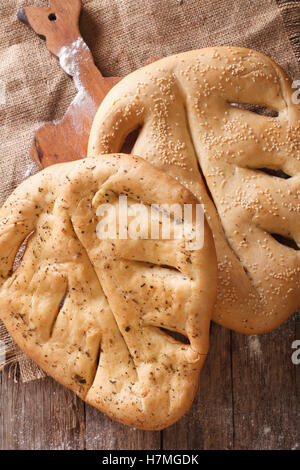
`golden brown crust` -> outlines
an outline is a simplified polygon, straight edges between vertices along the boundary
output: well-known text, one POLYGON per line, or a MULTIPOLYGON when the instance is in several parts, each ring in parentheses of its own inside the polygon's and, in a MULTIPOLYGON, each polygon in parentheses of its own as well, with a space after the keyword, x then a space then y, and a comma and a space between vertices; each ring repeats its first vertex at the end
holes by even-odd
POLYGON ((180 54, 160 60, 129 75, 113 88, 100 106, 92 128, 89 145, 89 156, 120 150, 128 133, 140 126, 141 130, 132 151, 167 172, 189 188, 205 205, 208 220, 214 234, 219 267, 218 298, 213 317, 217 323, 244 333, 264 333, 277 327, 299 307, 300 287, 300 110, 292 101, 293 89, 281 68, 267 57, 250 49, 231 47, 217 47, 180 54), (266 106, 278 113, 278 117, 261 115, 235 105, 266 106), (284 171, 286 179, 265 173, 265 169, 284 171))
POLYGON ((185 240, 131 240, 99 239, 97 235, 98 223, 97 209, 103 201, 117 204, 119 194, 128 195, 128 200, 141 201, 146 205, 163 203, 194 204, 198 202, 189 191, 167 175, 141 159, 124 155, 115 155, 52 166, 25 181, 10 197, 0 212, 0 317, 20 347, 48 373, 83 399, 120 422, 143 429, 161 429, 175 422, 191 405, 197 386, 199 373, 208 351, 210 318, 216 295, 216 262, 214 245, 209 228, 205 225, 204 247, 200 250, 186 251, 185 240), (190 344, 185 344, 167 335, 161 328, 175 330, 189 338, 190 344), (17 270, 12 269, 18 249, 26 238, 28 243, 21 262, 17 270))

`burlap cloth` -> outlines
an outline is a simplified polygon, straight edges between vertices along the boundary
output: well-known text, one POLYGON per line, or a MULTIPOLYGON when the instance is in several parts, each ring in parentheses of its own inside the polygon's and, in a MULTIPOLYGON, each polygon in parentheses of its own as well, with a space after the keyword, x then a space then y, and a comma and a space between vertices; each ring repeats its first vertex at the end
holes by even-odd
MULTIPOLYGON (((81 32, 92 51, 97 65, 105 76, 123 76, 145 64, 149 58, 165 56, 182 51, 216 45, 236 45, 249 47, 267 54, 280 64, 294 80, 300 79, 299 67, 300 49, 300 1, 269 0, 84 0, 81 21, 81 32)), ((28 28, 17 20, 16 13, 19 8, 29 5, 47 5, 48 1, 30 0, 5 0, 0 3, 0 105, 1 127, 0 154, 0 205, 24 178, 38 170, 30 161, 28 153, 35 130, 45 122, 60 119, 76 93, 72 80, 60 69, 57 59, 48 52, 43 41, 28 28)), ((27 381, 42 377, 44 373, 18 349, 2 325, 0 329, 0 357, 6 354, 5 364, 19 363, 22 381, 27 381)))

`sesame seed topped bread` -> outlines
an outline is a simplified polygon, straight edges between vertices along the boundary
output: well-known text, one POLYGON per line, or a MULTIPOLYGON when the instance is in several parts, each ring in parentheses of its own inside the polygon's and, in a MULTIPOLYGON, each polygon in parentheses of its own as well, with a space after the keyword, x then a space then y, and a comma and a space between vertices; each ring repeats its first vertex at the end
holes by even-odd
POLYGON ((253 50, 235 47, 215 47, 180 54, 157 61, 129 75, 112 89, 101 104, 94 121, 89 142, 89 156, 120 151, 128 134, 140 127, 132 153, 139 155, 174 177, 188 188, 205 206, 207 218, 214 235, 218 261, 218 296, 213 316, 214 321, 226 327, 245 333, 255 334, 267 332, 277 327, 300 306, 300 108, 293 101, 294 90, 281 68, 267 57, 253 50))
MULTIPOLYGON (((128 239, 99 237, 99 225, 102 215, 97 211, 102 204, 109 204, 108 211, 118 207, 119 195, 126 196, 130 204, 143 202, 148 212, 151 204, 198 204, 197 198, 175 180, 142 159, 126 155, 112 155, 51 166, 25 181, 14 191, 0 211, 0 317, 19 346, 50 375, 86 401, 120 422, 143 429, 162 429, 179 419, 191 405, 197 388, 199 373, 209 349, 209 324, 216 296, 217 265, 213 238, 206 221, 204 225, 204 243, 202 248, 192 249, 187 245, 191 232, 178 239, 159 237, 155 239, 133 238, 128 239), (14 262, 25 243, 26 247, 19 265, 14 262), (172 331, 184 336, 187 340, 173 338, 172 331)), ((170 224, 181 223, 173 217, 170 224)), ((193 217, 190 221, 192 231, 194 222, 193 217)), ((118 231, 122 223, 118 220, 118 231)))

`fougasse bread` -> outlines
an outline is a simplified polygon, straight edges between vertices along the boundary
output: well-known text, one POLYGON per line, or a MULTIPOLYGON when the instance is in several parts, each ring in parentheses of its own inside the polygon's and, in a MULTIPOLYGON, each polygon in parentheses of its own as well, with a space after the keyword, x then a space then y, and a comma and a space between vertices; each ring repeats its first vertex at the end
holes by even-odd
POLYGON ((100 107, 94 121, 89 142, 89 157, 120 150, 127 136, 136 128, 140 131, 131 153, 139 155, 174 177, 188 188, 205 206, 207 217, 215 239, 218 262, 218 296, 212 320, 226 327, 245 333, 255 334, 267 332, 277 327, 300 306, 300 110, 296 91, 282 69, 268 57, 255 51, 237 47, 214 47, 179 54, 157 61, 127 76, 109 92, 100 107))
MULTIPOLYGON (((207 223, 203 225, 204 242, 201 248, 192 249, 186 244, 193 231, 193 215, 190 221, 192 232, 184 233, 182 238, 168 237, 148 238, 144 232, 141 238, 118 238, 121 221, 117 220, 117 238, 99 238, 99 221, 103 215, 97 212, 100 206, 109 204, 108 211, 120 206, 119 196, 126 197, 131 205, 145 206, 147 215, 153 204, 158 208, 161 204, 196 205, 200 202, 185 188, 168 175, 141 159, 126 155, 112 155, 52 166, 27 179, 14 191, 0 211, 0 317, 19 346, 50 375, 84 400, 118 421, 142 429, 161 429, 177 421, 190 406, 196 392, 200 370, 208 353, 210 320, 216 295, 217 275, 217 264, 213 239, 207 223), (25 251, 18 267, 15 261, 26 244, 25 251), (180 335, 178 340, 172 336, 172 331, 180 335)), ((169 224, 181 223, 174 215, 169 224)))

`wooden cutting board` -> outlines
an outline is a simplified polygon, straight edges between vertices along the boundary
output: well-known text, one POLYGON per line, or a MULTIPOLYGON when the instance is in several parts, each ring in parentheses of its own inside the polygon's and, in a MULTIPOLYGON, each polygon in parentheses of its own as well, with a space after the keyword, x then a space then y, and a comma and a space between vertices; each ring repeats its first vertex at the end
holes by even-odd
POLYGON ((58 58, 61 66, 67 74, 71 76, 78 91, 77 95, 67 110, 61 122, 51 122, 44 125, 36 132, 30 152, 31 157, 40 167, 44 168, 52 164, 80 159, 86 156, 90 130, 96 112, 100 104, 110 89, 122 79, 118 77, 104 77, 94 63, 92 54, 80 33, 79 22, 81 7, 81 0, 50 0, 50 7, 26 7, 18 11, 17 15, 20 20, 32 28, 41 38, 45 39, 48 50, 58 58))

